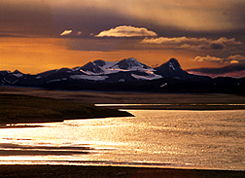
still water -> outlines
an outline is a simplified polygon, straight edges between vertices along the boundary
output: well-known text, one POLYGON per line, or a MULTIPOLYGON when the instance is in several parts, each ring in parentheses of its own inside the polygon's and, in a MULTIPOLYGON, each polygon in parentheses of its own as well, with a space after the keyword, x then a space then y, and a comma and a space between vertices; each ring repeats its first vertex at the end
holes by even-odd
POLYGON ((123 165, 142 166, 165 167, 179 167, 216 169, 239 170, 245 170, 245 110, 198 111, 134 110, 127 110, 136 117, 109 118, 103 119, 73 120, 66 121, 59 123, 52 123, 38 124, 39 127, 13 128, 0 129, 0 164, 41 164, 84 165, 123 165))

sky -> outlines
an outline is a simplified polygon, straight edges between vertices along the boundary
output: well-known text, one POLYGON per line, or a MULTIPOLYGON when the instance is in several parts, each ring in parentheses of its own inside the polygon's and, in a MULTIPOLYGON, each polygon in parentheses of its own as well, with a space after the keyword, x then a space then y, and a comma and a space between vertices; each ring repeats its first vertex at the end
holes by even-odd
POLYGON ((220 67, 231 64, 240 64, 245 62, 245 0, 239 0, 136 0, 34 0, 1 0, 0 5, 0 70, 8 70, 12 71, 17 69, 22 72, 35 74, 43 71, 65 67, 71 68, 83 65, 90 61, 101 59, 108 61, 118 61, 126 58, 133 57, 144 64, 154 67, 159 65, 174 57, 179 61, 183 69, 199 68, 204 67, 220 67))

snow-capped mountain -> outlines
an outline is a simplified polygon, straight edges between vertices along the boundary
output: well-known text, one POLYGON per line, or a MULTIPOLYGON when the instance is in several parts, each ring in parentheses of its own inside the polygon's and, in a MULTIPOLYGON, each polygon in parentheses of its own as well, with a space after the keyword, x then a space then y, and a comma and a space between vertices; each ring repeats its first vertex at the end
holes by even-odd
POLYGON ((107 80, 107 82, 118 82, 137 80, 152 80, 162 78, 164 77, 162 76, 154 73, 154 69, 140 62, 133 58, 127 58, 129 59, 124 59, 118 62, 109 62, 101 60, 96 60, 92 62, 90 62, 81 67, 77 67, 73 68, 73 71, 81 72, 83 74, 76 74, 76 76, 72 76, 71 78, 93 80, 107 80), (89 76, 84 76, 87 75, 89 76), (104 76, 106 75, 107 77, 104 76))
POLYGON ((81 67, 76 67, 72 70, 79 70, 88 73, 89 75, 108 74, 116 73, 120 72, 133 71, 152 71, 153 69, 146 65, 140 62, 133 58, 127 58, 129 59, 124 59, 118 62, 109 62, 101 60, 96 60, 92 62, 90 62, 81 67))
MULTIPOLYGON (((17 70, 13 72, 7 71, 0 71, 0 85, 39 87, 52 89, 81 90, 142 90, 146 91, 157 90, 180 90, 183 86, 189 90, 194 90, 199 87, 210 89, 208 88, 213 88, 214 84, 221 86, 218 82, 225 83, 224 80, 215 80, 206 76, 201 76, 190 74, 182 69, 178 61, 173 58, 160 66, 155 68, 152 68, 140 62, 133 58, 130 58, 115 62, 109 62, 101 60, 97 60, 88 63, 83 66, 75 67, 71 69, 67 68, 63 68, 59 69, 46 71, 35 75, 24 74, 17 70)), ((232 79, 231 85, 239 86, 240 87, 244 85, 244 79, 232 79)))
POLYGON ((109 68, 116 69, 132 70, 147 70, 151 69, 150 67, 142 63, 141 63, 135 59, 133 58, 127 58, 129 59, 124 59, 120 61, 109 68))

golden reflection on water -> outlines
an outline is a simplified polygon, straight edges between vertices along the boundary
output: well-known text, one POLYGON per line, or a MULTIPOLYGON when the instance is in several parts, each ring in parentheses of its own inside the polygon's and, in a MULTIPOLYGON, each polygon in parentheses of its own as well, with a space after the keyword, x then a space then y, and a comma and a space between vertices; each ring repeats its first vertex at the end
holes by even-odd
POLYGON ((77 120, 71 120, 60 123, 45 123, 43 127, 29 128, 18 128, 0 129, 0 164, 13 163, 21 163, 37 164, 38 161, 42 163, 63 164, 110 164, 114 163, 121 164, 147 164, 164 166, 168 165, 175 166, 185 166, 233 169, 245 169, 245 158, 244 153, 245 133, 244 129, 245 123, 245 111, 241 110, 231 111, 181 111, 145 110, 129 110, 135 117, 77 120), (9 155, 7 150, 17 151, 9 155), (33 154, 28 156, 28 152, 33 154), (9 147, 5 146, 9 143, 9 147), (37 155, 41 153, 44 155, 37 155))

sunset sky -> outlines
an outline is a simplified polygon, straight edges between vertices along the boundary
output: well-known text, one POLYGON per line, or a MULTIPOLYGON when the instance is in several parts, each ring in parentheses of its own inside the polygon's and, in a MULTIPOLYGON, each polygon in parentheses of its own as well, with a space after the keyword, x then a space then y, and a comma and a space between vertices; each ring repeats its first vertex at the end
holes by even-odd
POLYGON ((108 61, 118 61, 132 56, 141 62, 151 66, 156 66, 161 64, 173 57, 177 58, 184 69, 204 67, 219 67, 234 63, 245 63, 245 1, 243 0, 167 0, 0 0, 0 70, 13 70, 17 69, 25 73, 31 73, 33 74, 47 70, 64 67, 72 68, 77 66, 81 66, 90 61, 101 59, 108 61))

